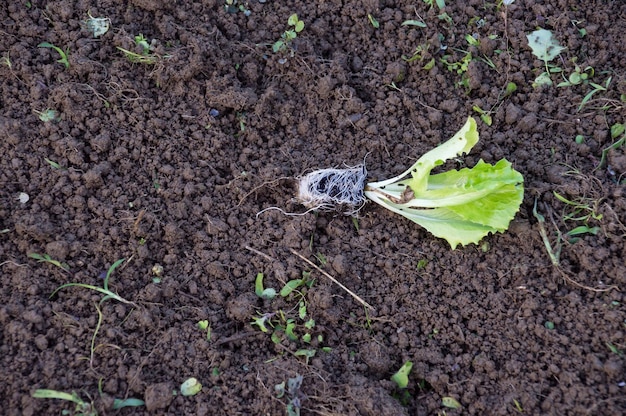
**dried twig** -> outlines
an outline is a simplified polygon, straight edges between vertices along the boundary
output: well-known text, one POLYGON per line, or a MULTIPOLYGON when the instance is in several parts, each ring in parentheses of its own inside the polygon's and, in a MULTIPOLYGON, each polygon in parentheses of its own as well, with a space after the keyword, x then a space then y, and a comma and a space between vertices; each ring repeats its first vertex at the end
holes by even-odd
POLYGON ((371 310, 375 310, 374 308, 353 292, 334 278, 329 274, 320 268, 312 262, 303 256, 293 249, 290 249, 290 251, 311 266, 328 278, 333 282, 339 286, 353 297, 360 303, 371 310))

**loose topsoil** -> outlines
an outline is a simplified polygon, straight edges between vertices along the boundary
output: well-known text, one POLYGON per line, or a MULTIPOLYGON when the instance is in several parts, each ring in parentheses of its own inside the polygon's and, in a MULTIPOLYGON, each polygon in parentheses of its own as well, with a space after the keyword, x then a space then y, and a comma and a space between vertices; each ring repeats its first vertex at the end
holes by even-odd
POLYGON ((0 7, 0 162, 0 402, 7 415, 52 415, 76 408, 69 400, 32 398, 37 388, 75 394, 100 414, 378 415, 491 414, 616 415, 626 413, 626 265, 625 150, 617 124, 625 122, 626 3, 622 1, 518 0, 507 7, 488 0, 449 1, 443 10, 424 1, 234 1, 231 7, 219 0, 45 1, 5 1, 0 7), (525 200, 507 231, 455 250, 410 221, 371 203, 354 218, 331 212, 289 216, 271 207, 298 214, 307 210, 295 201, 295 178, 314 169, 366 163, 371 181, 399 174, 425 152, 452 136, 471 114, 478 119, 481 140, 471 152, 445 166, 454 169, 506 158, 525 176, 525 200), (547 65, 532 54, 526 35, 539 28, 550 30, 565 49, 549 65, 553 86, 532 86, 547 65), (289 280, 306 279, 292 294, 264 300, 255 293, 256 274, 263 273, 263 287, 280 291, 289 280), (121 302, 84 287, 65 287, 49 297, 61 284, 78 283, 102 287, 107 270, 119 259, 126 259, 109 275, 108 287, 129 303, 121 302), (294 12, 306 25, 296 38, 273 51, 294 12), (96 39, 85 25, 88 16, 109 18, 110 30, 96 39), (180 394, 180 383, 193 376, 204 386, 194 397, 180 394), (413 363, 405 390, 390 379, 408 361, 413 363), (146 404, 115 411, 115 399, 140 398, 146 404), (317 269, 334 277, 372 307, 367 308, 317 269), (556 87, 577 70, 584 76, 577 85, 556 87), (37 46, 48 41, 67 53, 67 68, 55 49, 37 46), (479 119, 478 107, 493 119, 490 126, 479 119), (133 62, 118 47, 135 53, 143 62, 133 62), (57 264, 29 257, 49 255, 57 264), (402 24, 408 20, 423 22, 426 27, 402 24), (134 42, 141 33, 147 43, 134 42))

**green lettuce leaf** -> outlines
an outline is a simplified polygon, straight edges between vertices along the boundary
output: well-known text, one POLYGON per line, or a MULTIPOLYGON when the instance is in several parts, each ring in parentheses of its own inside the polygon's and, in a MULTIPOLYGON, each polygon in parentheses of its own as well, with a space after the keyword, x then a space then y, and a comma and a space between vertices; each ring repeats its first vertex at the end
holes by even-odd
POLYGON ((433 175, 429 174, 433 168, 442 164, 447 160, 468 152, 478 142, 478 133, 475 120, 470 117, 462 129, 448 141, 423 155, 410 169, 390 180, 368 183, 365 189, 365 195, 376 203, 417 223, 437 237, 445 239, 453 249, 459 244, 477 243, 489 233, 505 231, 518 210, 523 198, 523 176, 513 169, 511 163, 503 159, 492 165, 480 160, 474 167, 448 171, 433 175))

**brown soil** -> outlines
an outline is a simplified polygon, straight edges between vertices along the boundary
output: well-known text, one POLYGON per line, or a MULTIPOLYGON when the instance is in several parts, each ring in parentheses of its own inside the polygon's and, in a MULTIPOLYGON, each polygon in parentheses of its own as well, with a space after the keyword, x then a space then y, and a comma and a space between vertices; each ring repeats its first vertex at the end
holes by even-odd
POLYGON ((8 415, 58 414, 75 406, 66 401, 31 398, 37 388, 77 393, 101 414, 286 414, 290 401, 292 413, 327 415, 470 414, 623 414, 626 410, 626 296, 625 191, 626 157, 623 146, 608 152, 608 164, 598 168, 603 150, 615 142, 609 127, 624 122, 626 3, 620 1, 518 0, 506 10, 484 0, 448 1, 448 22, 422 1, 248 1, 249 16, 235 9, 227 12, 223 1, 32 1, 5 1, 0 8, 0 51, 3 55, 0 102, 0 291, 0 402, 8 415), (456 250, 409 221, 370 203, 359 213, 358 230, 350 217, 325 213, 287 216, 278 211, 258 212, 273 205, 294 213, 306 210, 291 199, 296 192, 292 179, 312 169, 359 164, 365 157, 372 180, 396 174, 460 128, 474 106, 492 110, 493 126, 479 122, 481 141, 457 166, 508 158, 525 177, 524 204, 508 231, 456 250), (554 62, 569 75, 577 65, 595 69, 591 82, 609 86, 576 111, 592 85, 534 88, 530 85, 544 67, 527 46, 526 35, 539 27, 551 30, 566 49, 554 62), (532 209, 535 202, 546 219, 543 227, 556 251, 557 234, 585 225, 599 229, 562 245, 558 268, 551 263, 532 209), (255 295, 255 276, 263 271, 265 286, 277 289, 309 272, 312 286, 299 288, 301 294, 265 301, 255 295), (57 287, 73 281, 101 287, 106 270, 121 257, 126 259, 110 278, 111 288, 132 304, 102 299, 100 293, 80 287, 64 288, 50 298, 57 287), (142 53, 132 39, 140 33, 154 43, 155 64, 130 63, 117 46, 142 53), (285 30, 290 13, 297 13, 306 26, 286 50, 273 53, 271 46, 285 30), (89 15, 111 19, 111 30, 95 40, 82 23, 89 15), (373 306, 370 311, 293 252, 308 258, 373 306), (406 390, 401 390, 389 379, 407 360, 414 363, 406 390), (190 376, 205 386, 197 396, 171 395, 190 376), (464 74, 448 70, 440 58, 461 62, 465 50, 474 57, 464 74), (302 384, 279 399, 274 387, 301 374, 302 384), (36 45, 46 41, 69 51, 69 69, 57 62, 59 53, 36 45), (112 399, 145 399, 145 406, 114 411, 112 399), (266 334, 252 324, 253 317, 276 312, 266 334), (277 328, 282 316, 295 322, 295 341, 277 328), (70 271, 27 257, 34 252, 67 264, 70 271), (61 120, 42 122, 35 111, 56 110, 61 120), (555 197, 553 191, 590 208, 577 211, 555 197), (455 398, 463 408, 456 411, 441 405, 443 397, 455 398), (424 20, 426 29, 400 25, 407 19, 424 20), (406 62, 420 44, 428 47, 420 59, 406 62), (500 100, 508 81, 518 85, 514 94, 500 100), (196 324, 203 319, 211 325, 210 341, 196 324), (464 36, 476 33, 480 45, 470 47, 464 36), (158 283, 152 270, 157 263, 164 268, 158 283), (306 304, 306 318, 298 317, 299 302, 306 304), (380 23, 376 30, 368 19, 368 13, 380 23), (434 57, 433 69, 422 69, 434 57))

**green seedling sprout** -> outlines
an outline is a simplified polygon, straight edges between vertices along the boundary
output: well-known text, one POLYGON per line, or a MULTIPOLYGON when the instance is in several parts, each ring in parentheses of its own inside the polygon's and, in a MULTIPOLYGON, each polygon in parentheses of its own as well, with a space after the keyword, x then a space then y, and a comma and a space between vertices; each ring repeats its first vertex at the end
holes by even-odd
POLYGON ((263 273, 258 273, 255 280, 255 292, 257 296, 263 299, 267 299, 269 300, 273 299, 276 295, 276 290, 272 288, 264 288, 263 284, 263 280, 264 276, 263 273))
MULTIPOLYGON (((139 399, 133 398, 122 399, 114 398, 113 405, 113 410, 118 410, 127 407, 137 407, 144 406, 145 402, 139 399)), ((105 393, 103 391, 103 380, 101 377, 98 382, 98 391, 101 397, 105 396, 105 393)))
POLYGON ((285 397, 288 399, 287 409, 287 416, 299 416, 300 412, 301 402, 304 397, 300 391, 304 377, 296 373, 296 376, 288 379, 286 384, 284 381, 274 386, 275 393, 278 399, 285 397))
POLYGON ((117 294, 108 289, 108 285, 109 279, 114 270, 122 264, 126 260, 122 258, 113 263, 107 272, 104 280, 103 287, 99 287, 91 285, 80 283, 70 283, 64 284, 55 289, 50 296, 51 298, 58 292, 62 289, 69 287, 80 287, 96 291, 104 295, 102 299, 100 300, 100 304, 109 299, 113 299, 126 304, 135 305, 134 303, 123 298, 117 294))
POLYGON ((453 55, 445 55, 439 59, 446 67, 448 71, 455 72, 461 76, 461 81, 457 82, 457 86, 462 86, 468 94, 471 90, 469 83, 469 77, 467 73, 469 65, 474 58, 471 52, 460 50, 455 50, 457 51, 465 53, 465 54, 461 60, 456 62, 451 62, 447 60, 453 55))
POLYGON ((368 14, 368 19, 370 23, 373 27, 374 29, 378 29, 380 26, 379 22, 370 14, 368 14))
POLYGON ((588 82, 589 78, 593 77, 594 73, 594 67, 588 66, 583 69, 575 63, 575 68, 573 72, 569 76, 566 80, 563 74, 564 81, 558 84, 557 83, 557 87, 568 87, 583 84, 581 83, 588 82))
POLYGON ((297 341, 298 340, 298 336, 294 333, 295 327, 296 329, 296 323, 294 319, 288 319, 286 323, 286 327, 284 329, 285 334, 289 340, 293 341, 297 341))
POLYGON ((269 330, 266 325, 266 324, 270 326, 271 327, 273 327, 271 320, 276 314, 277 313, 267 313, 265 314, 259 314, 259 316, 257 316, 253 317, 253 322, 252 320, 251 325, 257 325, 262 332, 267 333, 269 332, 269 330))
POLYGON ((206 331, 206 337, 207 341, 211 341, 212 331, 210 324, 208 320, 202 320, 197 322, 197 326, 200 330, 205 331, 206 331))
POLYGON ((47 48, 54 49, 60 56, 60 60, 59 58, 56 62, 60 63, 64 65, 67 70, 70 66, 68 58, 69 50, 70 49, 66 49, 65 51, 58 47, 48 42, 43 42, 39 44, 38 45, 39 48, 47 48))
POLYGON ((617 355, 621 357, 624 355, 624 352, 610 342, 606 342, 606 344, 609 349, 612 353, 617 355))
POLYGON ((246 4, 238 4, 238 0, 225 0, 225 4, 224 7, 226 12, 229 13, 233 14, 239 12, 237 11, 243 12, 243 13, 246 17, 251 15, 252 12, 248 9, 247 10, 246 4))
MULTIPOLYGON (((32 394, 32 398, 55 399, 68 401, 76 404, 73 414, 77 416, 97 416, 98 414, 92 403, 84 402, 76 392, 69 393, 47 389, 37 389, 32 394)), ((63 414, 69 414, 69 412, 64 411, 63 414)))
POLYGON ((517 85, 513 82, 508 82, 500 93, 496 104, 492 106, 490 110, 484 110, 479 106, 472 106, 473 111, 477 112, 482 120, 486 125, 491 126, 493 122, 491 115, 496 111, 506 98, 512 95, 517 89, 517 85))
POLYGON ((535 80, 533 86, 552 85, 552 81, 550 78, 550 74, 556 72, 561 72, 561 69, 557 67, 551 66, 548 63, 559 55, 565 48, 561 46, 551 31, 544 29, 539 29, 527 35, 528 44, 535 56, 544 62, 545 68, 545 72, 541 73, 535 80))
POLYGON ((316 350, 314 349, 300 349, 294 352, 294 356, 299 357, 305 357, 305 363, 308 365, 310 359, 314 357, 316 354, 316 350))
POLYGON ((569 200, 555 191, 553 191, 553 195, 559 200, 572 208, 572 212, 568 214, 564 215, 563 219, 567 221, 569 220, 574 221, 583 221, 586 223, 592 219, 600 221, 603 217, 602 214, 597 213, 599 202, 599 200, 595 201, 587 198, 582 198, 576 201, 569 200), (593 207, 591 206, 593 202, 593 207))
POLYGON ((98 320, 96 326, 96 327, 92 336, 90 348, 90 356, 89 363, 90 361, 90 366, 93 367, 93 364, 96 347, 96 343, 95 345, 97 335, 101 327, 103 319, 103 315, 101 310, 97 304, 94 304, 95 307, 97 311, 98 316, 98 320))
POLYGON ((29 258, 33 258, 39 262, 45 262, 53 265, 60 268, 65 271, 69 273, 69 267, 67 264, 51 258, 48 254, 30 253, 28 255, 29 258))
POLYGON ((626 144, 626 134, 625 134, 620 138, 622 139, 617 140, 609 146, 603 149, 601 155, 601 159, 598 165, 595 170, 603 168, 606 166, 607 159, 608 155, 611 150, 615 150, 619 148, 623 145, 626 144))
POLYGON ((60 119, 59 115, 57 111, 52 109, 46 109, 41 111, 35 110, 32 111, 36 114, 37 114, 39 119, 44 122, 59 121, 60 119))
POLYGON ((292 41, 297 38, 297 34, 301 32, 305 28, 305 23, 299 19, 297 14, 292 14, 288 19, 288 25, 290 28, 283 32, 280 39, 273 44, 272 47, 273 52, 285 51, 292 41))
POLYGON ((403 389, 407 388, 408 384, 408 376, 412 368, 413 364, 411 361, 406 361, 402 366, 393 376, 392 374, 391 380, 399 387, 397 388, 403 389))
POLYGON ((593 97, 597 92, 607 91, 612 80, 612 76, 606 80, 604 85, 598 84, 590 81, 590 78, 594 76, 595 72, 593 67, 589 66, 582 68, 575 63, 575 69, 566 80, 563 75, 564 81, 558 84, 557 87, 567 87, 586 84, 593 88, 584 97, 576 110, 579 112, 593 97))
POLYGON ((128 50, 121 47, 116 48, 121 51, 130 62, 143 64, 152 65, 156 64, 159 60, 160 56, 154 53, 152 44, 148 43, 148 39, 142 34, 140 34, 134 37, 135 45, 142 51, 139 53, 133 52, 128 50))
POLYGON ((481 119, 486 125, 491 126, 492 124, 492 118, 489 111, 484 110, 480 107, 476 105, 472 107, 473 110, 478 113, 481 119))
POLYGON ((12 70, 12 63, 10 59, 10 55, 8 51, 4 53, 0 59, 0 63, 3 65, 4 65, 10 70, 12 70))
MULTIPOLYGON (((430 44, 425 43, 417 46, 413 52, 412 56, 408 57, 406 55, 402 55, 401 58, 408 63, 416 61, 423 62, 424 58, 425 58, 427 53, 430 48, 430 44)), ((433 57, 430 62, 435 62, 433 57)))
POLYGON ((67 170, 64 168, 59 164, 58 163, 47 158, 44 158, 44 159, 52 168, 60 170, 67 170))
POLYGON ((577 108, 577 112, 579 112, 591 99, 595 94, 601 91, 607 91, 612 80, 612 77, 610 77, 606 80, 604 85, 596 84, 598 83, 589 82, 589 84, 593 89, 588 93, 585 96, 577 108))

